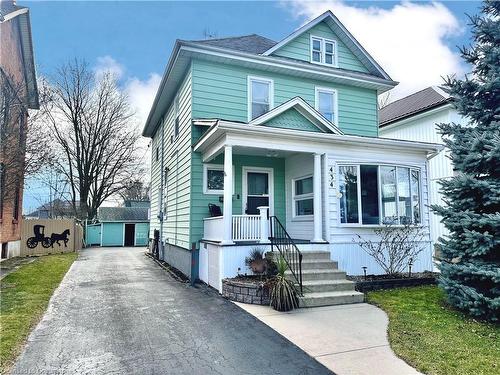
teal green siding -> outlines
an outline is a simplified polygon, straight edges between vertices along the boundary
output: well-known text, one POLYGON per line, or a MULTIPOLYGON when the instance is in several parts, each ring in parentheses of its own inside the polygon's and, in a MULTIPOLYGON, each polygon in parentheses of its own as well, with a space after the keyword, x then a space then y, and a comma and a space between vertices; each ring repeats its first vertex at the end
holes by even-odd
POLYGON ((288 110, 273 118, 269 121, 265 123, 265 126, 298 130, 317 132, 321 132, 321 130, 307 119, 295 109, 292 108, 288 110))
MULTIPOLYGON (((281 158, 273 158, 254 156, 237 155, 233 154, 233 161, 235 176, 235 186, 233 198, 233 214, 238 215, 243 214, 242 207, 242 170, 243 166, 272 168, 274 180, 274 213, 284 224, 285 220, 285 160, 281 158)), ((203 219, 209 217, 208 204, 211 203, 223 206, 219 201, 219 195, 203 194, 203 165, 200 153, 193 153, 192 157, 191 178, 192 185, 191 190, 192 201, 191 202, 191 242, 196 242, 202 239, 203 235, 203 219)), ((222 154, 209 164, 223 164, 223 157, 222 154)))
POLYGON ((179 96, 179 137, 171 143, 175 120, 175 107, 173 101, 165 111, 163 122, 154 135, 152 140, 151 185, 151 218, 150 237, 153 237, 153 231, 160 228, 160 221, 157 216, 161 208, 165 212, 163 224, 163 239, 174 245, 185 248, 190 249, 189 233, 190 229, 190 173, 192 137, 191 132, 192 128, 191 123, 191 70, 188 69, 184 78, 177 91, 179 96), (163 195, 168 197, 163 202, 163 207, 160 207, 159 196, 162 175, 167 178, 164 184, 163 195), (156 149, 159 149, 159 161, 156 160, 156 149), (162 153, 162 143, 162 129, 164 149, 162 153), (161 171, 162 157, 164 170, 161 171), (166 169, 170 171, 165 175, 166 169))
POLYGON ((148 244, 149 224, 150 223, 136 223, 135 226, 135 245, 138 246, 145 246, 148 244))
POLYGON ((100 245, 101 243, 101 224, 98 224, 94 225, 88 225, 86 228, 86 244, 89 245, 100 245))
POLYGON ((367 73, 369 71, 339 38, 335 34, 326 23, 322 22, 307 31, 303 33, 273 53, 273 55, 295 59, 310 62, 310 39, 311 35, 328 39, 334 40, 337 42, 338 64, 339 68, 367 73))
POLYGON ((123 223, 110 223, 106 222, 102 224, 102 242, 101 246, 123 246, 124 232, 123 223))
POLYGON ((257 70, 243 68, 231 65, 224 65, 195 59, 192 64, 192 118, 220 118, 235 121, 247 122, 247 76, 252 75, 266 77, 274 80, 274 103, 275 107, 297 96, 301 97, 312 106, 315 107, 315 86, 326 87, 336 89, 338 94, 338 112, 339 123, 337 124, 344 133, 353 135, 378 136, 377 113, 377 94, 375 90, 338 84, 257 70))

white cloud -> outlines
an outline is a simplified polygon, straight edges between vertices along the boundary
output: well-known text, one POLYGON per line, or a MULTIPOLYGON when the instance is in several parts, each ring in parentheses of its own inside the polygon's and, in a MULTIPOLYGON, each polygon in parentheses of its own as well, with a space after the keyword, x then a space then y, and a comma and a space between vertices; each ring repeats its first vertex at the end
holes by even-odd
POLYGON ((447 7, 440 3, 434 2, 425 4, 421 3, 402 2, 389 9, 384 9, 374 6, 362 8, 337 0, 328 0, 320 2, 313 2, 305 0, 297 0, 282 3, 295 17, 303 17, 310 20, 327 10, 331 10, 363 46, 388 73, 391 78, 401 83, 391 92, 391 101, 431 85, 441 84, 443 76, 455 73, 459 75, 464 74, 464 69, 457 51, 452 50, 446 45, 445 38, 462 33, 458 20, 447 7))
POLYGON ((132 106, 136 114, 136 116, 141 125, 144 126, 148 116, 161 80, 161 76, 156 73, 151 73, 146 81, 141 80, 136 77, 129 78, 125 84, 125 90, 129 97, 132 106))
POLYGON ((125 72, 124 66, 119 63, 109 55, 105 55, 107 56, 102 56, 97 58, 97 63, 94 69, 95 74, 97 78, 101 77, 104 73, 110 73, 118 80, 122 78, 125 72))

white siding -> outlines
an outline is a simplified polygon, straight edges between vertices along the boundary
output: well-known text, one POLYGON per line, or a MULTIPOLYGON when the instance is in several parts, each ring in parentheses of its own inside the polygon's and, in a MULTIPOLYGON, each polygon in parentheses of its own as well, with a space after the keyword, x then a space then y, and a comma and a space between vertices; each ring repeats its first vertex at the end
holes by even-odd
MULTIPOLYGON (((380 129, 380 137, 437 143, 443 144, 442 137, 438 132, 437 124, 441 123, 458 122, 464 121, 457 113, 456 110, 448 106, 444 106, 437 110, 431 111, 425 115, 416 116, 412 119, 400 121, 380 129)), ((447 156, 447 150, 443 150, 436 156, 429 161, 429 188, 430 204, 443 204, 439 181, 453 176, 453 167, 451 161, 447 156)), ((430 219, 432 239, 433 243, 437 241, 439 237, 449 233, 440 221, 441 217, 431 212, 430 219)))
POLYGON ((309 154, 299 154, 286 158, 285 163, 285 176, 286 210, 286 228, 288 233, 295 239, 311 240, 313 237, 314 226, 313 225, 313 217, 299 218, 293 218, 293 204, 294 204, 292 195, 293 179, 313 174, 313 155, 309 154))

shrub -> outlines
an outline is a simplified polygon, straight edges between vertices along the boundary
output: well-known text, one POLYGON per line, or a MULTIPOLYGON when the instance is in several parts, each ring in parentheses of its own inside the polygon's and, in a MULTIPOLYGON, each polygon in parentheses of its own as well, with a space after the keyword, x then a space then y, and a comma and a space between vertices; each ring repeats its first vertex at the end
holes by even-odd
POLYGON ((286 278, 285 273, 288 267, 284 258, 280 256, 276 262, 277 274, 270 283, 271 287, 270 300, 270 304, 276 311, 286 312, 298 307, 298 300, 296 287, 293 282, 286 278))

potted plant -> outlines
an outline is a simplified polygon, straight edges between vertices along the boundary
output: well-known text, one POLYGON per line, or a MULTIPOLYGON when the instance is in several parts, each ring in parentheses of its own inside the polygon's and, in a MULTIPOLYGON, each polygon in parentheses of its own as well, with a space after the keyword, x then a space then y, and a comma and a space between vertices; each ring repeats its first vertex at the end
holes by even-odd
POLYGON ((270 304, 276 311, 286 312, 298 307, 298 299, 296 287, 293 282, 286 278, 285 273, 288 267, 284 258, 280 256, 276 262, 277 273, 270 283, 271 288, 270 299, 270 304))
POLYGON ((245 264, 251 269, 253 273, 258 274, 263 274, 267 269, 267 262, 265 258, 264 259, 264 254, 263 250, 258 248, 253 248, 249 256, 245 258, 245 264))

